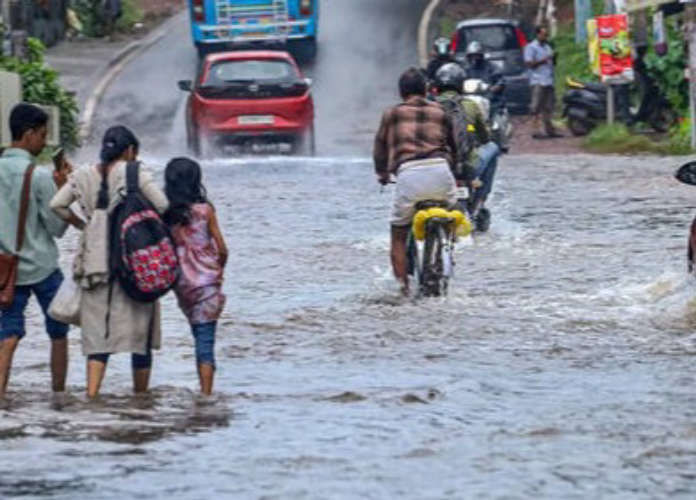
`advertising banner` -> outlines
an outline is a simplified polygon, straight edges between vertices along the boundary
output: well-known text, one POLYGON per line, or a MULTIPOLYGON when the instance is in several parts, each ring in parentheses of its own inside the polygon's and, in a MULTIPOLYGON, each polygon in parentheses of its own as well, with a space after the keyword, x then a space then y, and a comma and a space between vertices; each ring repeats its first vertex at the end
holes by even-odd
POLYGON ((634 78, 633 63, 628 27, 628 19, 626 14, 617 14, 597 17, 597 34, 599 42, 599 65, 602 82, 619 84, 632 82, 634 78))
POLYGON ((600 46, 597 27, 597 20, 593 18, 587 21, 588 49, 588 54, 590 67, 593 74, 599 77, 601 73, 600 66, 600 46))

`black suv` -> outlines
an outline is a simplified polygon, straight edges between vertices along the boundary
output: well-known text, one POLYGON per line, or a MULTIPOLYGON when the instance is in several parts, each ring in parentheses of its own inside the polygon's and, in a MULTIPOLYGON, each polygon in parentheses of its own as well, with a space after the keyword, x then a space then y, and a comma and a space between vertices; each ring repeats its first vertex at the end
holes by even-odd
POLYGON ((510 112, 527 113, 531 97, 531 92, 527 70, 523 56, 524 47, 528 40, 516 21, 502 19, 482 18, 466 20, 459 23, 452 38, 452 50, 458 62, 466 68, 466 50, 469 43, 476 40, 481 43, 484 49, 486 58, 490 61, 505 78, 506 86, 505 94, 510 112))

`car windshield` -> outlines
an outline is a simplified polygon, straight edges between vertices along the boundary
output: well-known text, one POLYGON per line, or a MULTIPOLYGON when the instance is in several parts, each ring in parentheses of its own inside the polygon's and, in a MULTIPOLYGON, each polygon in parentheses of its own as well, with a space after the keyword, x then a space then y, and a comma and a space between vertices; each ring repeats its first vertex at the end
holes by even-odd
POLYGON ((489 26, 475 26, 463 28, 459 31, 460 40, 456 50, 459 52, 464 52, 470 42, 477 41, 482 44, 486 52, 513 50, 520 48, 519 42, 515 33, 514 28, 508 25, 493 25, 489 26))
POLYGON ((223 86, 228 83, 241 82, 272 82, 294 80, 297 76, 295 69, 291 64, 283 60, 240 60, 236 61, 226 61, 215 63, 211 68, 206 79, 203 83, 204 86, 223 86))

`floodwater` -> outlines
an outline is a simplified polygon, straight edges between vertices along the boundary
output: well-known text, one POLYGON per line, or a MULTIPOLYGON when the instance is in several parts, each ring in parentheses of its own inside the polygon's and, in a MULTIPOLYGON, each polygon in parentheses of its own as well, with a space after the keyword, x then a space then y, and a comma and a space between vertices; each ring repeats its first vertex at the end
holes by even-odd
MULTIPOLYGON (((218 330, 216 397, 199 399, 190 332, 172 297, 165 299, 164 346, 155 359, 151 395, 132 397, 128 355, 115 356, 108 368, 102 401, 90 405, 84 398, 84 364, 77 331, 71 332, 70 394, 64 405, 51 405, 47 340, 35 305, 29 315, 29 334, 17 350, 8 406, 0 410, 0 498, 121 500, 258 499, 647 499, 696 497, 696 309, 694 280, 685 273, 685 237, 696 206, 696 191, 672 180, 676 159, 513 156, 503 158, 491 204, 494 218, 491 233, 459 243, 455 278, 448 299, 402 300, 389 270, 387 217, 391 192, 379 192, 368 156, 381 109, 395 101, 395 78, 415 58, 414 32, 425 0, 323 0, 321 54, 309 73, 315 80, 319 158, 258 158, 205 162, 205 182, 232 252, 226 275, 227 308, 218 330)), ((146 161, 159 176, 168 157, 183 152, 183 96, 176 88, 176 79, 192 78, 195 61, 183 16, 164 40, 131 64, 105 96, 99 128, 119 121, 134 128, 143 141, 146 161)), ((62 242, 63 266, 68 270, 76 235, 70 234, 62 242)))
POLYGON ((78 334, 73 333, 69 401, 60 411, 50 408, 46 346, 36 314, 18 354, 9 409, 0 412, 0 497, 7 498, 391 498, 693 498, 696 493, 696 397, 693 362, 696 351, 694 286, 684 271, 684 244, 695 193, 671 180, 672 160, 578 157, 529 157, 505 158, 493 199, 494 221, 490 234, 461 242, 457 254, 457 273, 449 299, 400 300, 388 268, 386 219, 390 193, 380 194, 367 160, 252 159, 205 164, 205 173, 211 199, 216 202, 232 252, 224 286, 230 302, 219 327, 217 396, 211 400, 197 399, 191 337, 171 297, 165 301, 164 348, 156 357, 152 394, 144 398, 131 397, 127 355, 117 356, 108 371, 103 402, 86 404, 78 334))

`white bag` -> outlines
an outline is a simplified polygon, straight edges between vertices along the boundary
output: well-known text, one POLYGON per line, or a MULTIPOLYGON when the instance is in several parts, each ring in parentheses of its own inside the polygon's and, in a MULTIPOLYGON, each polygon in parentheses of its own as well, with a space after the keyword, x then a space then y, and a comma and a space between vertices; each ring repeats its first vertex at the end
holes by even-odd
POLYGON ((81 316, 80 312, 81 308, 81 296, 82 290, 75 282, 72 278, 66 278, 63 281, 57 293, 49 307, 48 315, 55 320, 63 323, 80 326, 80 322, 81 316))

